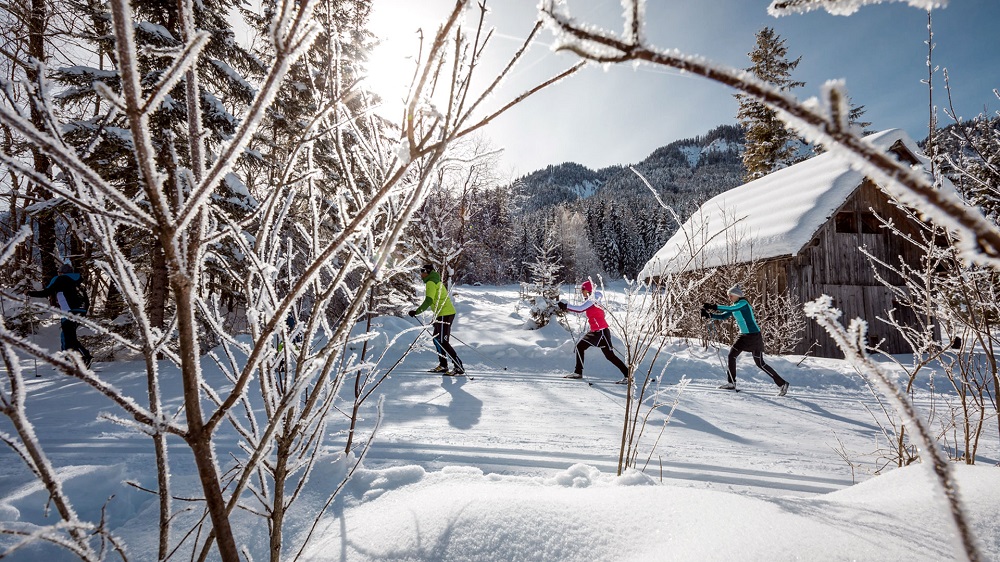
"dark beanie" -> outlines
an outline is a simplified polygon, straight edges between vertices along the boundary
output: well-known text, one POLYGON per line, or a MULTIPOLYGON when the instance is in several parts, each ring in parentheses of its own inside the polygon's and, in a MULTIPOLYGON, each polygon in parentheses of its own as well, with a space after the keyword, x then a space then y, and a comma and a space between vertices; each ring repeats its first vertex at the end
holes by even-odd
POLYGON ((424 273, 428 274, 435 270, 433 264, 428 263, 424 265, 423 265, 420 271, 424 273))

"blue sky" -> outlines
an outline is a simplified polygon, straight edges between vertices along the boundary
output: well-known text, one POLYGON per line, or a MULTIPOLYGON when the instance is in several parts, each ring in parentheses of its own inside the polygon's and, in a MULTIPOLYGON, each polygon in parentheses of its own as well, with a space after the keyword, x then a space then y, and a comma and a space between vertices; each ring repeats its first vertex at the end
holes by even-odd
MULTIPOLYGON (((828 15, 825 11, 775 18, 766 14, 769 0, 648 0, 646 35, 651 46, 704 56, 719 63, 744 69, 750 63, 747 54, 754 47, 756 31, 770 25, 786 42, 790 57, 803 57, 793 77, 807 84, 793 93, 803 99, 816 95, 826 79, 844 79, 854 102, 865 106, 872 129, 903 128, 918 141, 926 136, 929 110, 927 85, 927 12, 897 1, 865 7, 849 17, 828 15)), ((591 67, 524 102, 485 129, 494 146, 503 147, 502 172, 516 177, 553 164, 571 161, 593 168, 638 162, 661 145, 702 134, 721 124, 735 124, 736 103, 729 89, 706 80, 647 65, 591 67)), ((934 65, 942 68, 934 74, 935 102, 940 111, 947 105, 942 69, 948 70, 956 112, 966 120, 985 111, 995 115, 1000 103, 992 91, 1000 86, 1000 0, 951 0, 949 7, 933 11, 934 65)), ((390 101, 403 95, 392 90, 408 72, 404 58, 417 51, 416 29, 421 26, 430 34, 452 5, 451 0, 375 0, 371 25, 384 44, 372 57, 372 78, 390 101)), ((494 26, 496 35, 487 64, 496 67, 517 48, 536 18, 538 0, 493 0, 487 24, 494 26)), ((574 56, 550 51, 551 35, 546 33, 494 99, 495 106, 573 63, 574 56)), ((621 29, 620 0, 569 0, 569 9, 576 19, 616 31, 621 29)), ((941 123, 951 122, 942 114, 941 123)))

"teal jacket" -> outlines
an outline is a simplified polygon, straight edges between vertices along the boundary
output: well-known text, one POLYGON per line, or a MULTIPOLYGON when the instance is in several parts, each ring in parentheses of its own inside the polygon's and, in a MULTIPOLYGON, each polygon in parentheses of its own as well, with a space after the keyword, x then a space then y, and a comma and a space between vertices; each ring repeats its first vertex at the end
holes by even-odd
POLYGON ((425 280, 425 290, 426 296, 424 300, 416 310, 418 314, 430 308, 436 317, 456 314, 456 310, 448 294, 447 289, 438 272, 432 271, 427 276, 425 280))
POLYGON ((751 304, 744 298, 742 298, 732 305, 718 305, 715 312, 710 312, 710 316, 716 320, 723 320, 732 316, 736 320, 741 334, 751 334, 760 332, 760 328, 756 321, 751 304))

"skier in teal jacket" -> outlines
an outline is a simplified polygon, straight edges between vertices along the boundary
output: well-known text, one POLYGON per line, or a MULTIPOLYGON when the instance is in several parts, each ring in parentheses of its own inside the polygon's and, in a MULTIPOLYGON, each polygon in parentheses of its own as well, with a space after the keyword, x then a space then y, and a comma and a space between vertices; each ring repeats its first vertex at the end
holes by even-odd
POLYGON ((741 334, 734 343, 728 355, 728 381, 719 389, 736 390, 736 361, 741 352, 750 351, 757 367, 769 375, 779 387, 778 396, 784 396, 788 390, 789 384, 771 367, 765 363, 763 357, 764 343, 760 328, 756 321, 751 305, 744 297, 744 293, 740 285, 735 285, 727 292, 731 305, 719 305, 704 303, 701 316, 715 320, 721 320, 731 317, 736 320, 741 334))
POLYGON ((451 375, 459 375, 464 374, 464 365, 450 343, 451 328, 456 316, 456 310, 439 273, 435 271, 433 264, 425 264, 420 271, 420 275, 425 284, 425 299, 417 309, 409 311, 409 316, 413 317, 422 312, 429 309, 435 314, 432 331, 434 344, 439 358, 439 365, 429 371, 451 375), (447 361, 450 357, 455 367, 452 371, 448 370, 447 361))

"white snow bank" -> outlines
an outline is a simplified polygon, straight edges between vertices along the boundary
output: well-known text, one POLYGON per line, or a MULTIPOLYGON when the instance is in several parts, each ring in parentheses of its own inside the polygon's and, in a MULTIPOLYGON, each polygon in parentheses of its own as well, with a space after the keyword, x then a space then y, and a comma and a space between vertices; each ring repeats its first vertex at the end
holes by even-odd
MULTIPOLYGON (((322 539, 309 548, 304 560, 518 561, 673 560, 681 561, 728 560, 944 560, 954 558, 951 524, 939 498, 932 493, 926 466, 919 465, 893 471, 843 491, 809 498, 763 497, 658 484, 650 477, 634 472, 617 478, 585 465, 575 465, 551 478, 530 478, 487 475, 472 469, 449 469, 425 474, 418 470, 402 471, 410 476, 394 490, 384 490, 386 479, 380 481, 384 491, 370 502, 364 493, 338 516, 327 520, 322 539)), ((995 529, 993 508, 1000 499, 1000 471, 991 467, 961 466, 955 468, 974 522, 995 529)), ((984 550, 990 560, 999 554, 994 531, 984 550)))

